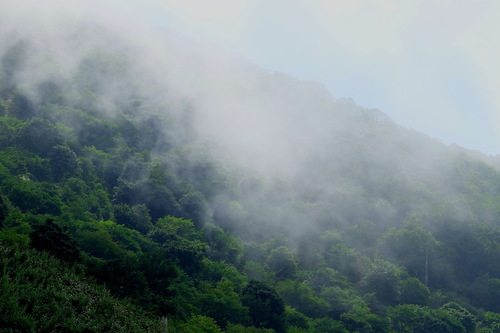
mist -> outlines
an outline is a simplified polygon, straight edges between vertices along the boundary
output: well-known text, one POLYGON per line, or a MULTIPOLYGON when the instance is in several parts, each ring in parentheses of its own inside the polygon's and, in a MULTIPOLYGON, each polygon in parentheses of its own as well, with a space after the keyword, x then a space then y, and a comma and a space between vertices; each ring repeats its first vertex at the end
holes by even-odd
POLYGON ((265 70, 238 53, 232 52, 198 34, 157 27, 142 6, 117 5, 117 1, 24 1, 0 3, 0 249, 11 257, 1 262, 6 306, 0 322, 45 331, 114 327, 118 321, 107 313, 122 312, 121 327, 142 327, 147 332, 166 332, 166 322, 177 331, 197 331, 201 326, 212 332, 256 332, 265 327, 275 332, 395 332, 405 325, 414 332, 438 327, 443 331, 491 330, 499 325, 500 245, 500 159, 450 144, 399 124, 382 110, 365 107, 349 96, 337 96, 320 83, 298 79, 287 73, 265 70))
MULTIPOLYGON (((36 2, 25 1, 15 4, 5 5, 2 33, 2 50, 7 53, 13 46, 27 49, 21 70, 16 72, 14 79, 19 86, 35 87, 48 80, 62 86, 84 71, 93 76, 105 98, 96 102, 101 112, 111 114, 119 101, 132 100, 138 92, 147 98, 149 110, 161 108, 173 115, 182 111, 182 104, 187 104, 195 111, 191 116, 192 126, 203 140, 211 142, 241 162, 260 170, 284 173, 293 172, 294 161, 314 143, 313 132, 318 138, 325 134, 327 126, 321 126, 322 120, 308 115, 313 108, 317 114, 328 113, 332 101, 325 89, 316 84, 289 79, 285 75, 268 73, 235 54, 224 52, 214 45, 185 37, 174 31, 160 31, 130 13, 116 13, 117 8, 105 6, 98 2, 75 2, 70 5, 54 1, 41 5, 36 2), (107 56, 117 59, 112 68, 100 68, 92 66, 92 60, 107 56)), ((35 104, 41 97, 31 90, 30 97, 35 104)))
MULTIPOLYGON (((401 223, 411 212, 429 220, 439 214, 459 219, 471 218, 473 209, 457 198, 459 187, 451 181, 457 169, 456 158, 472 155, 465 150, 448 148, 438 140, 400 126, 379 110, 362 108, 349 98, 334 99, 324 87, 317 83, 295 79, 285 74, 266 71, 237 54, 226 51, 210 42, 187 36, 177 31, 155 28, 146 19, 112 5, 97 1, 49 2, 22 1, 0 5, 0 58, 8 61, 10 52, 18 55, 14 73, 6 73, 29 100, 36 112, 50 112, 43 87, 50 82, 53 90, 63 90, 68 107, 83 108, 110 120, 124 110, 147 121, 155 114, 170 120, 163 132, 166 139, 149 148, 163 158, 167 168, 185 168, 174 163, 167 153, 186 144, 202 148, 192 149, 187 154, 193 165, 209 158, 217 160, 218 167, 240 183, 239 187, 207 198, 214 212, 208 221, 214 220, 227 229, 241 229, 239 235, 264 235, 267 229, 280 230, 285 223, 292 239, 300 239, 305 232, 331 225, 346 227, 368 221, 373 222, 381 229, 401 223), (242 205, 237 209, 222 202, 228 198, 242 205), (400 197, 402 192, 411 194, 406 198, 400 197), (433 213, 428 210, 429 206, 437 207, 433 213), (271 203, 267 208, 261 206, 263 202, 271 203)), ((493 165, 490 159, 482 155, 482 159, 493 165)))

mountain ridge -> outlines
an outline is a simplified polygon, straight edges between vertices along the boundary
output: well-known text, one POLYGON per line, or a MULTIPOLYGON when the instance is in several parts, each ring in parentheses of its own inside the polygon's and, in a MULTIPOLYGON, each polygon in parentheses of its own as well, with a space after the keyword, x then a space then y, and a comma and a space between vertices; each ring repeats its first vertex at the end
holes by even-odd
MULTIPOLYGON (((11 20, 1 21, 10 28, 0 32, 0 245, 18 257, 39 259, 37 252, 45 252, 61 261, 61 270, 77 268, 79 276, 96 280, 85 287, 97 290, 110 304, 116 301, 95 286, 102 283, 116 299, 130 299, 132 312, 140 314, 142 323, 162 330, 162 323, 149 318, 167 316, 174 332, 256 332, 395 332, 406 326, 415 331, 487 332, 498 325, 499 265, 500 172, 493 167, 495 158, 447 145, 422 133, 398 125, 379 110, 362 108, 349 99, 336 99, 321 85, 266 71, 234 55, 171 35, 141 33, 150 29, 139 27, 132 37, 144 36, 144 40, 132 42, 112 21, 95 26, 82 15, 76 22, 70 11, 57 22, 36 21, 46 28, 12 35, 8 31, 24 31, 11 20)), ((0 327, 23 323, 33 331, 40 330, 50 309, 37 308, 42 294, 26 294, 22 301, 13 296, 18 285, 12 282, 18 263, 2 260, 3 281, 10 287, 8 313, 17 316, 16 322, 0 316, 0 327)), ((50 279, 37 278, 28 282, 48 298, 58 314, 62 313, 50 279)), ((72 298, 78 312, 78 302, 91 292, 72 298)), ((101 326, 110 323, 94 314, 101 326)))

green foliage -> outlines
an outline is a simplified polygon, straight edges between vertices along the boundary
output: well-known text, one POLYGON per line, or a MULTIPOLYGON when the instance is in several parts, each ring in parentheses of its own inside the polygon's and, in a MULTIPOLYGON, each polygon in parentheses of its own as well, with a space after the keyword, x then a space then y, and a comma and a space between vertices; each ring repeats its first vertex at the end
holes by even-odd
POLYGON ((183 323, 178 323, 169 330, 169 332, 178 333, 176 332, 189 333, 220 333, 222 332, 213 319, 200 315, 192 316, 187 322, 183 323))
POLYGON ((271 277, 271 273, 267 272, 263 264, 257 262, 251 261, 247 261, 244 265, 243 270, 244 274, 247 278, 248 281, 253 280, 264 281, 271 277))
MULTIPOLYGON (((0 149, 4 149, 14 144, 15 136, 19 129, 23 124, 23 122, 9 117, 1 116, 1 110, 0 113, 0 149)), ((0 98, 0 109, 2 109, 2 105, 4 106, 8 104, 0 98)))
POLYGON ((329 318, 325 317, 323 318, 315 319, 313 322, 313 332, 330 333, 345 333, 349 332, 345 327, 345 326, 342 322, 329 318))
POLYGON ((288 328, 293 327, 302 329, 307 330, 310 328, 310 320, 307 316, 300 312, 289 306, 285 306, 285 313, 286 327, 288 328))
POLYGON ((198 226, 202 226, 212 221, 212 211, 210 207, 206 201, 202 193, 197 191, 195 192, 190 192, 184 195, 179 201, 182 216, 185 218, 190 219, 198 226))
POLYGON ((326 316, 328 311, 328 304, 326 300, 315 295, 312 289, 308 284, 295 280, 284 280, 276 286, 277 291, 286 303, 301 312, 310 317, 314 318, 326 316))
POLYGON ((51 169, 55 180, 60 181, 66 178, 78 176, 81 172, 80 167, 77 156, 73 150, 67 146, 61 145, 56 145, 51 148, 49 155, 51 163, 51 169))
POLYGON ((485 313, 484 314, 484 318, 485 322, 483 324, 484 326, 479 330, 477 330, 481 333, 496 333, 500 332, 500 314, 492 312, 487 312, 485 313))
POLYGON ((417 279, 411 277, 403 280, 399 280, 398 287, 400 294, 399 299, 400 303, 407 304, 415 304, 424 306, 429 304, 430 291, 424 284, 417 279))
POLYGON ((61 196, 64 200, 63 213, 68 219, 75 220, 81 220, 88 221, 96 219, 111 219, 113 213, 112 206, 107 193, 101 184, 86 182, 80 178, 74 178, 69 178, 63 183, 61 188, 62 192, 61 196))
POLYGON ((474 315, 466 309, 457 303, 453 302, 449 302, 440 308, 445 310, 453 317, 459 320, 464 328, 466 333, 472 333, 476 331, 476 321, 474 315))
POLYGON ((280 296, 271 288, 262 282, 251 280, 243 290, 241 298, 242 302, 249 310, 250 319, 253 326, 261 328, 272 328, 278 333, 285 332, 285 320, 284 316, 285 310, 284 303, 280 296))
POLYGON ((67 227, 66 230, 55 224, 53 220, 49 219, 42 225, 37 225, 33 226, 33 231, 30 235, 30 246, 39 251, 45 251, 64 261, 71 263, 79 261, 80 253, 76 241, 67 234, 67 227))
POLYGON ((227 233, 222 229, 212 224, 208 224, 203 227, 204 237, 208 244, 207 255, 214 260, 221 260, 230 263, 237 266, 240 262, 242 251, 241 241, 227 233))
POLYGON ((62 207, 62 202, 59 196, 59 189, 51 183, 39 182, 33 181, 26 177, 22 177, 11 178, 7 184, 7 195, 11 203, 25 213, 60 215, 62 207))
POLYGON ((171 190, 167 188, 164 184, 159 184, 150 180, 144 180, 135 184, 120 178, 118 185, 114 189, 113 201, 117 204, 122 204, 137 205, 144 204, 149 210, 152 220, 155 221, 167 215, 178 216, 180 207, 171 190))
POLYGON ((335 318, 340 318, 341 315, 345 313, 352 313, 356 309, 366 309, 369 313, 368 306, 366 303, 361 297, 357 295, 355 291, 351 289, 344 289, 337 287, 327 287, 322 290, 320 294, 321 299, 326 301, 328 305, 327 310, 328 316, 335 318))
POLYGON ((251 327, 247 327, 242 325, 236 324, 229 324, 225 331, 225 332, 230 333, 272 333, 276 332, 272 329, 261 328, 251 327))
POLYGON ((222 193, 226 190, 229 185, 229 178, 220 161, 214 159, 203 145, 184 145, 183 147, 171 149, 166 156, 166 166, 170 169, 175 171, 181 179, 188 181, 195 190, 203 194, 206 200, 212 200, 217 194, 222 193))
POLYGON ((8 148, 0 152, 0 159, 4 167, 13 175, 23 176, 25 178, 33 178, 39 181, 47 181, 51 180, 51 172, 49 160, 40 157, 26 150, 17 149, 9 146, 8 148))
POLYGON ((350 281, 359 282, 369 267, 370 266, 370 262, 368 258, 362 255, 354 249, 348 248, 343 244, 336 244, 330 248, 324 256, 328 267, 333 268, 349 278, 350 281))
MULTIPOLYGON (((324 115, 307 108, 331 126, 323 135, 304 138, 311 146, 298 145, 293 177, 285 172, 271 176, 256 171, 212 147, 194 131, 190 118, 198 113, 189 102, 171 95, 167 104, 153 84, 139 82, 125 55, 91 49, 70 79, 49 74, 45 80, 20 86, 12 79, 33 60, 30 42, 14 42, 4 50, 0 68, 0 226, 1 276, 0 330, 95 332, 106 331, 164 331, 168 321, 170 332, 342 332, 500 332, 498 314, 499 310, 500 257, 500 173, 492 167, 494 160, 486 157, 470 158, 378 118, 376 111, 365 110, 348 101, 335 101, 324 115), (152 320, 149 316, 169 318, 163 321, 152 320), (91 275, 96 282, 83 278, 91 275)), ((50 51, 38 60, 37 64, 51 63, 50 51)), ((292 132, 305 134, 300 127, 292 132)))
POLYGON ((466 330, 459 319, 451 314, 446 309, 434 309, 427 307, 423 307, 416 305, 399 305, 388 309, 388 315, 391 321, 391 326, 394 331, 399 332, 417 332, 421 333, 442 332, 458 332, 456 333, 466 332, 466 330))
POLYGON ((363 293, 374 293, 378 304, 381 306, 388 306, 398 304, 399 294, 398 285, 401 273, 400 269, 396 266, 386 261, 377 258, 363 279, 360 283, 360 287, 363 293))
POLYGON ((202 236, 201 232, 196 231, 193 224, 190 220, 169 216, 159 220, 147 235, 152 240, 161 245, 165 250, 168 258, 176 262, 182 268, 191 274, 197 273, 201 269, 204 254, 207 246, 202 240, 202 236))
POLYGON ((487 275, 483 276, 478 278, 473 283, 469 285, 469 289, 468 293, 472 304, 483 307, 494 312, 500 313, 500 305, 498 302, 500 295, 500 278, 491 278, 487 275))
POLYGON ((8 111, 9 105, 5 100, 1 99, 0 100, 0 117, 5 117, 8 111))
POLYGON ((389 320, 371 312, 367 306, 361 305, 355 305, 352 310, 348 312, 341 315, 341 320, 349 331, 370 332, 374 332, 383 333, 388 331, 389 327, 389 320))
POLYGON ((86 279, 73 269, 66 267, 60 262, 46 253, 40 253, 6 244, 3 240, 0 244, 0 299, 0 327, 2 331, 45 332, 101 332, 105 331, 122 332, 162 332, 166 331, 161 321, 153 319, 147 314, 124 301, 119 301, 111 297, 105 289, 86 279))
POLYGON ((225 328, 229 323, 238 324, 245 324, 249 322, 248 308, 244 307, 238 295, 234 290, 232 283, 228 281, 218 282, 213 288, 207 284, 203 284, 200 289, 200 296, 196 299, 196 304, 201 313, 214 319, 220 328, 225 328))
POLYGON ((235 267, 222 261, 213 261, 205 257, 202 262, 203 266, 199 275, 204 279, 208 281, 230 281, 238 292, 242 289, 243 285, 245 282, 245 276, 240 273, 235 267))
POLYGON ((335 286, 345 288, 350 288, 351 284, 346 277, 339 272, 327 267, 325 268, 321 268, 311 272, 308 275, 308 279, 311 286, 317 293, 324 287, 333 287, 335 286))
POLYGON ((288 278, 292 278, 295 276, 297 269, 297 262, 293 254, 290 250, 283 246, 280 246, 272 250, 266 262, 271 271, 275 272, 275 275, 278 280, 283 280, 288 278))
POLYGON ((151 219, 148 208, 144 204, 132 206, 132 207, 126 204, 119 204, 113 206, 114 217, 118 224, 122 224, 127 227, 133 229, 137 230, 145 234, 150 230, 152 226, 151 219))
POLYGON ((6 220, 9 215, 9 213, 12 208, 10 203, 6 196, 5 197, 0 189, 0 228, 2 228, 6 226, 6 220))
POLYGON ((77 231, 76 236, 80 248, 89 254, 98 258, 106 259, 108 260, 115 259, 127 256, 127 251, 121 247, 118 243, 114 241, 111 235, 102 230, 93 230, 90 229, 86 230, 81 230, 77 231))
POLYGON ((387 258, 391 261, 406 268, 409 274, 413 276, 418 277, 421 281, 425 281, 426 277, 426 269, 428 272, 428 267, 426 267, 429 257, 433 258, 438 244, 429 231, 425 230, 424 226, 418 222, 416 218, 412 217, 404 222, 402 226, 398 229, 390 229, 380 238, 379 251, 382 257, 387 258))
POLYGON ((32 118, 26 125, 21 128, 17 134, 16 139, 17 144, 30 151, 43 157, 48 157, 53 146, 64 145, 64 140, 62 135, 54 124, 44 119, 38 118, 32 118))

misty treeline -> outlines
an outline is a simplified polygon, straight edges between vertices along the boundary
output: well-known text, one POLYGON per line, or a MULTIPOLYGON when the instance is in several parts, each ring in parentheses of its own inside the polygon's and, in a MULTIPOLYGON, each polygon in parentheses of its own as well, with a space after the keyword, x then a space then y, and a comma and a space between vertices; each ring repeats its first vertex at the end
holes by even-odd
POLYGON ((169 32, 138 30, 131 36, 86 17, 25 23, 22 27, 6 17, 0 22, 0 331, 11 332, 329 332, 494 332, 500 331, 500 227, 500 174, 493 158, 447 146, 420 133, 398 126, 379 111, 364 109, 348 99, 334 100, 321 86, 266 72, 240 58, 169 32))

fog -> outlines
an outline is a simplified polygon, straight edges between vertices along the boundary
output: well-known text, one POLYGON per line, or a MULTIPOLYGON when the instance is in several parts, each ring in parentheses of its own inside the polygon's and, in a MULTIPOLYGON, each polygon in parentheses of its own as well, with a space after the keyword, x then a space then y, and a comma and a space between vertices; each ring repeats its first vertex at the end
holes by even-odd
MULTIPOLYGON (((380 108, 399 123, 437 137, 447 143, 455 143, 491 154, 498 154, 498 99, 495 92, 499 83, 496 61, 500 54, 500 44, 494 33, 499 29, 495 13, 499 11, 499 3, 489 0, 480 0, 475 2, 443 0, 438 3, 431 0, 423 0, 416 3, 393 0, 358 1, 324 1, 276 0, 271 3, 257 0, 214 0, 209 11, 197 1, 181 0, 147 0, 136 6, 137 10, 149 11, 149 15, 157 25, 173 27, 191 34, 213 40, 231 50, 235 50, 267 69, 284 72, 296 77, 322 82, 336 98, 350 96, 363 106, 380 108)), ((124 1, 127 6, 134 6, 134 1, 124 1)))
MULTIPOLYGON (((109 118, 122 109, 133 108, 136 115, 145 117, 158 113, 176 120, 184 119, 186 126, 166 129, 165 136, 176 138, 189 138, 204 152, 217 157, 222 167, 228 170, 242 170, 256 178, 242 178, 236 199, 245 205, 236 212, 227 207, 218 208, 227 216, 220 219, 225 227, 230 227, 231 220, 248 219, 253 223, 246 227, 256 234, 259 225, 275 224, 276 229, 280 229, 279 221, 286 221, 289 232, 298 237, 314 225, 327 225, 333 222, 342 225, 372 221, 386 225, 404 220, 409 213, 416 212, 427 219, 434 214, 450 214, 457 218, 468 218, 472 210, 459 201, 454 204, 442 201, 440 196, 453 196, 458 188, 450 181, 455 173, 454 157, 467 153, 459 149, 452 151, 439 141, 397 125, 381 111, 363 108, 350 99, 334 99, 324 87, 317 83, 295 79, 285 74, 266 71, 239 55, 225 51, 213 44, 172 30, 160 30, 133 13, 96 1, 18 1, 0 4, 0 59, 10 59, 8 52, 13 52, 17 63, 16 71, 7 74, 34 104, 42 107, 44 96, 39 87, 48 81, 64 90, 69 99, 68 103, 76 108, 84 106, 109 118), (77 86, 75 79, 87 75, 86 86, 77 86), (430 205, 439 206, 436 213, 422 210, 430 205), (270 207, 258 206, 264 201, 270 201, 270 207), (85 94, 96 89, 100 94, 85 94), (139 106, 131 106, 139 99, 139 106)), ((217 208, 218 198, 213 198, 211 204, 217 208)))
MULTIPOLYGON (((21 86, 36 86, 49 79, 62 84, 70 81, 84 68, 93 76, 107 99, 100 101, 101 112, 111 113, 118 100, 131 99, 138 92, 147 97, 151 109, 166 104, 169 112, 179 112, 180 105, 187 103, 195 112, 192 119, 194 129, 206 140, 210 141, 242 163, 266 172, 293 173, 294 164, 335 126, 335 119, 331 117, 332 99, 327 91, 318 84, 295 80, 283 74, 273 74, 259 68, 240 56, 223 51, 213 44, 183 36, 176 31, 160 31, 130 13, 117 13, 117 8, 105 6, 97 2, 76 2, 68 3, 52 1, 43 4, 33 1, 23 1, 13 4, 3 4, 2 35, 2 51, 6 52, 11 46, 21 43, 29 50, 22 69, 15 73, 15 80, 21 86), (89 61, 89 57, 114 57, 117 61, 111 65, 116 68, 95 68, 89 61), (134 82, 122 82, 129 77, 134 77, 134 82)), ((35 101, 41 97, 35 95, 31 96, 35 101)))

